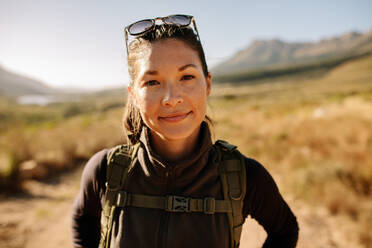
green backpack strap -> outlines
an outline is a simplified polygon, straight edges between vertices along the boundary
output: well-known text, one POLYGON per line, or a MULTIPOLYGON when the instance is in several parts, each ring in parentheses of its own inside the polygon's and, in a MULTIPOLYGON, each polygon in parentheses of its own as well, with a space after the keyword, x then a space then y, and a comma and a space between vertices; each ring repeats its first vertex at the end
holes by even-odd
POLYGON ((113 222, 115 210, 116 208, 115 203, 119 190, 123 188, 126 179, 130 168, 139 147, 139 143, 133 146, 125 145, 120 145, 115 147, 108 153, 107 158, 106 184, 105 201, 104 207, 101 213, 101 235, 100 239, 99 248, 109 247, 111 234, 111 230, 113 222))
POLYGON ((227 213, 230 227, 230 247, 235 248, 239 247, 242 228, 244 222, 243 213, 243 207, 246 190, 246 174, 245 163, 243 155, 236 149, 237 147, 222 140, 215 141, 220 163, 219 172, 223 189, 224 197, 225 200, 230 200, 232 211, 227 213))
POLYGON ((116 200, 115 206, 118 207, 135 206, 133 207, 150 208, 159 209, 170 212, 182 212, 186 213, 197 212, 207 214, 223 213, 232 212, 230 201, 224 200, 217 200, 213 197, 197 198, 191 198, 189 197, 172 195, 160 196, 137 194, 130 193, 125 191, 119 191, 116 200))

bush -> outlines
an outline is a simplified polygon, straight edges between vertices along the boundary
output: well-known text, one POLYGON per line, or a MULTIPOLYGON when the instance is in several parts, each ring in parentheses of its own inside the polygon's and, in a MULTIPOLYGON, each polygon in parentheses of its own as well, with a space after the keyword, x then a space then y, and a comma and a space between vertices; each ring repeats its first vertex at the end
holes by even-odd
POLYGON ((19 162, 15 153, 11 152, 5 153, 4 152, 0 154, 0 190, 3 191, 9 191, 14 190, 19 188, 19 162))

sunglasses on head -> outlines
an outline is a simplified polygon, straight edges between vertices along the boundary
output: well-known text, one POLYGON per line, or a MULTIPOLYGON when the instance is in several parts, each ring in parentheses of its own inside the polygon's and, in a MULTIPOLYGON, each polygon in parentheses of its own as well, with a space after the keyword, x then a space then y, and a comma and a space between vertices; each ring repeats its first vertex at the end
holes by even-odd
POLYGON ((126 40, 127 56, 129 52, 128 49, 128 34, 132 35, 133 36, 141 36, 145 34, 150 31, 154 30, 157 24, 155 22, 159 20, 163 22, 163 24, 170 25, 175 25, 179 27, 187 27, 192 23, 199 41, 200 41, 199 33, 198 32, 195 21, 193 16, 187 15, 175 14, 177 15, 171 15, 164 17, 157 17, 153 19, 146 19, 135 22, 126 27, 125 28, 125 38, 126 40))

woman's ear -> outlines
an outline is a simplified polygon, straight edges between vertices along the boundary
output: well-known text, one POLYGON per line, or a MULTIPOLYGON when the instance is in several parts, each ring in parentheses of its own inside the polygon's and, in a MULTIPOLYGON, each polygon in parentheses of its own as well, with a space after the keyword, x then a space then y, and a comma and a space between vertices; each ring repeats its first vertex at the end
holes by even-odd
POLYGON ((208 74, 206 78, 207 90, 207 96, 209 96, 211 92, 212 82, 212 76, 211 72, 208 72, 208 74))

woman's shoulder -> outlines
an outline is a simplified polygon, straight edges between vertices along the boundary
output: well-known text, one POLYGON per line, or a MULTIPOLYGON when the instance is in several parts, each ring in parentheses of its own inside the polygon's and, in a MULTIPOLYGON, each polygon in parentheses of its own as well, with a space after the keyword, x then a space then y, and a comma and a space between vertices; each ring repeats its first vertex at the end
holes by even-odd
POLYGON ((244 165, 245 165, 247 182, 256 183, 266 183, 268 182, 273 183, 273 179, 272 177, 268 171, 261 162, 250 156, 243 153, 242 152, 239 148, 239 147, 224 140, 216 140, 215 145, 224 147, 225 149, 230 150, 238 150, 239 152, 240 153, 235 153, 243 157, 244 165))
POLYGON ((267 171, 263 164, 254 158, 247 156, 243 154, 242 155, 244 158, 246 168, 247 172, 254 173, 262 173, 267 172, 267 171))
POLYGON ((123 147, 128 147, 125 145, 118 145, 116 146, 102 149, 91 156, 85 165, 83 172, 82 178, 84 182, 85 181, 91 182, 92 181, 96 181, 101 184, 101 183, 106 181, 106 175, 108 162, 107 160, 110 155, 114 152, 118 151, 118 148, 123 147))
POLYGON ((230 153, 236 150, 240 152, 231 154, 238 154, 243 157, 245 162, 246 166, 253 170, 263 168, 263 165, 259 162, 253 158, 245 155, 245 154, 242 153, 238 146, 235 145, 228 142, 229 141, 218 139, 214 144, 215 147, 222 147, 221 151, 227 151, 227 153, 230 153))
POLYGON ((84 168, 84 171, 93 171, 100 170, 102 166, 103 165, 104 165, 107 160, 107 155, 110 149, 109 148, 105 148, 101 150, 92 155, 87 162, 84 168))
POLYGON ((261 190, 278 191, 278 188, 274 179, 266 167, 260 162, 253 158, 243 155, 245 161, 246 175, 247 187, 251 187, 258 188, 261 190))
POLYGON ((105 148, 101 150, 92 155, 86 163, 84 167, 81 180, 83 185, 94 185, 94 188, 98 189, 98 188, 102 187, 101 185, 104 180, 105 180, 106 176, 107 159, 107 155, 110 150, 109 148, 105 148))

